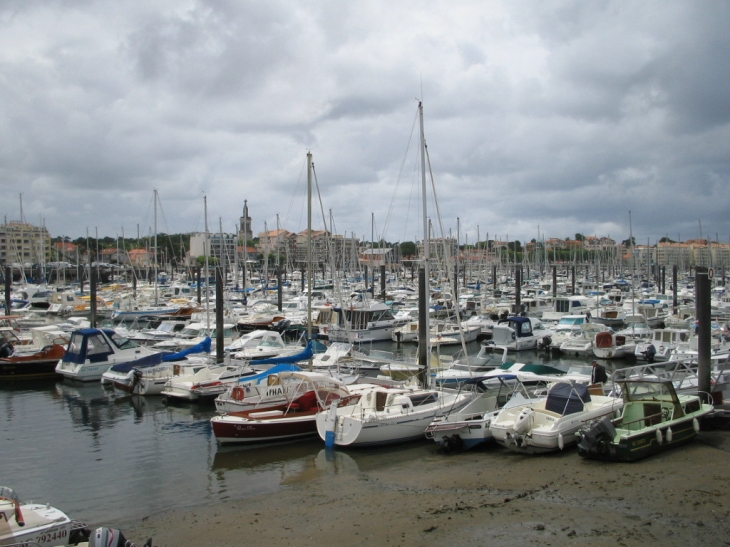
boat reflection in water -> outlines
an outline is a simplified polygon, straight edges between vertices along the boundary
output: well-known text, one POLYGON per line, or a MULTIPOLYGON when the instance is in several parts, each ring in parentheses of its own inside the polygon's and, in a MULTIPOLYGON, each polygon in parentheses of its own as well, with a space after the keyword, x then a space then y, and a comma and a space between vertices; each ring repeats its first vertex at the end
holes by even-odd
MULTIPOLYGON (((397 468, 404 461, 433 457, 436 446, 425 439, 400 445, 355 449, 339 449, 329 456, 318 438, 268 446, 219 448, 212 434, 209 419, 215 415, 215 406, 194 404, 166 405, 161 396, 146 397, 123 395, 96 383, 78 384, 50 380, 0 386, 0 438, 9 448, 0 459, 0 477, 4 478, 3 484, 20 491, 26 499, 46 500, 53 506, 60 507, 92 528, 104 526, 125 530, 151 514, 188 508, 192 502, 210 504, 272 492, 313 479, 324 479, 397 468)), ((536 361, 540 356, 524 355, 525 362, 536 361)))
POLYGON ((404 445, 345 451, 338 449, 325 449, 321 440, 317 439, 264 445, 228 446, 218 447, 211 468, 219 489, 231 493, 231 497, 242 497, 241 492, 251 495, 273 492, 282 487, 305 483, 311 480, 346 474, 357 474, 383 469, 393 465, 400 465, 404 459, 427 457, 434 453, 434 446, 425 439, 404 445))
POLYGON ((104 427, 111 427, 130 412, 129 404, 117 404, 113 393, 102 388, 100 384, 86 385, 60 382, 55 385, 56 396, 67 409, 74 424, 83 428, 96 432, 104 427))

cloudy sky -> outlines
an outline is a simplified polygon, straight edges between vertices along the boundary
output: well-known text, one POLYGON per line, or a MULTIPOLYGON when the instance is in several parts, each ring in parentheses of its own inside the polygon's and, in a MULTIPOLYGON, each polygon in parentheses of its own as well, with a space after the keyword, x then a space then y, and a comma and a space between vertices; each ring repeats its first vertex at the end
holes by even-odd
POLYGON ((334 219, 334 232, 401 242, 422 237, 416 99, 423 99, 426 140, 436 195, 429 198, 428 215, 435 225, 467 242, 488 238, 528 240, 539 237, 573 237, 575 233, 626 239, 631 225, 638 242, 706 236, 728 243, 730 226, 730 3, 723 1, 414 1, 136 0, 2 0, 0 8, 0 213, 9 221, 23 218, 33 224, 45 223, 52 236, 135 236, 154 227, 154 190, 159 191, 158 231, 169 233, 203 231, 206 198, 210 231, 234 231, 247 199, 255 233, 278 226, 295 232, 306 228, 306 152, 312 151, 321 201, 315 200, 315 228, 321 227, 321 210, 334 219))

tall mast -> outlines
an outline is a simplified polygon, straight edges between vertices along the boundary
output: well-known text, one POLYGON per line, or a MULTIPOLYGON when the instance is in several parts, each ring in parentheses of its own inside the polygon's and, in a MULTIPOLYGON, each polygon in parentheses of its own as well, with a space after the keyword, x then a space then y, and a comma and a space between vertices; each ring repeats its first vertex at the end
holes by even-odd
POLYGON ((209 237, 208 226, 207 203, 207 196, 204 196, 204 225, 205 229, 204 246, 204 267, 205 281, 204 288, 205 286, 206 309, 206 328, 209 328, 209 322, 210 316, 209 311, 209 296, 208 292, 209 276, 209 266, 208 262, 209 250, 209 237))
POLYGON ((418 363, 423 369, 422 383, 426 388, 430 379, 429 366, 429 337, 430 333, 429 320, 429 259, 430 255, 429 238, 429 230, 427 216, 427 187, 426 183, 425 142, 422 101, 419 101, 420 153, 421 157, 422 199, 423 245, 424 253, 422 266, 419 270, 419 330, 418 363))
POLYGON ((312 273, 312 208, 311 204, 312 198, 312 155, 309 151, 307 154, 307 283, 308 287, 307 304, 307 336, 308 344, 311 339, 312 333, 312 315, 311 311, 312 303, 313 278, 312 273))
MULTIPOLYGON (((222 280, 224 286, 225 284, 224 273, 226 269, 226 254, 225 247, 224 236, 222 228, 222 217, 219 217, 219 236, 220 240, 219 244, 220 250, 220 257, 219 268, 221 272, 221 276, 222 280)), ((222 287, 219 289, 222 290, 222 287)))
MULTIPOLYGON (((631 285, 632 307, 632 315, 636 314, 635 313, 635 302, 634 281, 635 267, 634 248, 632 228, 631 212, 629 209, 629 216, 630 236, 629 241, 631 252, 631 285)), ((632 318, 632 334, 635 334, 634 327, 635 329, 635 318, 632 318)))
MULTIPOLYGON (((158 192, 155 188, 154 193, 154 260, 154 275, 155 277, 154 286, 155 304, 158 304, 158 260, 157 255, 158 251, 157 244, 157 208, 158 192)), ((97 243, 98 241, 98 235, 97 237, 97 243)))
POLYGON ((279 212, 276 215, 276 243, 277 247, 276 262, 277 271, 279 270, 280 264, 280 240, 281 238, 279 220, 279 212))

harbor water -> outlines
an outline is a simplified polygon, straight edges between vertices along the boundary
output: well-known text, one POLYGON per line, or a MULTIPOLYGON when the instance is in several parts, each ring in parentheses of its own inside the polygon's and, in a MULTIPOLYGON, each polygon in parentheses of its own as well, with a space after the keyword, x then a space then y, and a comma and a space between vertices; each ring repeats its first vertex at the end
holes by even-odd
MULTIPOLYGON (((97 382, 85 384, 49 380, 0 385, 0 407, 3 411, 0 439, 4 448, 0 464, 0 485, 12 487, 24 501, 47 502, 92 527, 104 525, 122 528, 147 516, 165 511, 227 501, 275 491, 324 473, 349 472, 390 464, 404 457, 415 458, 432 453, 436 445, 424 439, 407 445, 347 451, 333 459, 324 455, 323 442, 319 438, 282 444, 218 447, 208 420, 215 415, 214 404, 168 404, 159 396, 130 396, 103 386, 97 382)), ((584 364, 592 360, 550 356, 544 352, 522 352, 508 357, 519 362, 546 363, 565 369, 576 363, 584 364)), ((416 346, 408 344, 398 347, 389 343, 378 343, 371 348, 394 352, 400 356, 415 356, 416 346)), ((480 347, 475 342, 468 347, 469 353, 476 353, 480 347)), ((609 369, 626 365, 617 362, 607 364, 609 369)), ((460 349, 442 348, 443 353, 451 353, 460 349)), ((491 447, 483 448, 486 458, 491 447)))

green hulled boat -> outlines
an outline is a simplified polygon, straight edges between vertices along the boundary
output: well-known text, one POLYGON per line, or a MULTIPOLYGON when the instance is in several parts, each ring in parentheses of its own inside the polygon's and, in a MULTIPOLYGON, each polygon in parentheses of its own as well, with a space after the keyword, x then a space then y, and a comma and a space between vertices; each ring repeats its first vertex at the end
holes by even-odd
POLYGON ((616 383, 624 401, 620 418, 613 419, 605 418, 587 425, 579 433, 578 451, 581 456, 588 458, 613 461, 634 461, 685 443, 691 441, 700 430, 699 420, 714 410, 713 404, 704 403, 701 395, 677 394, 672 383, 668 381, 643 379, 638 381, 628 379, 616 383))

